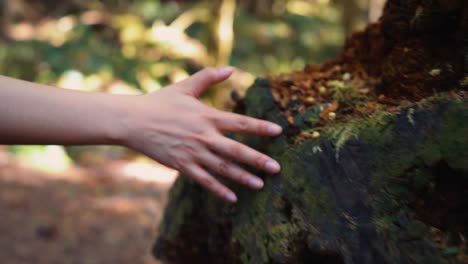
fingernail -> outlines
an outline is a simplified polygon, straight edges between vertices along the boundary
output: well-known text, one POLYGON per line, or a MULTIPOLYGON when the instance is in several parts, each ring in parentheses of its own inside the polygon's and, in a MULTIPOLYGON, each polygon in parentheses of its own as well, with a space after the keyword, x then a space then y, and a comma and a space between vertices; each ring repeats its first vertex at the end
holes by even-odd
POLYGON ((233 203, 237 201, 237 198, 235 194, 231 192, 228 192, 225 196, 226 200, 228 200, 228 201, 233 203))
POLYGON ((232 67, 226 66, 228 67, 224 67, 218 68, 218 73, 221 75, 227 75, 231 74, 234 70, 234 68, 232 67))
POLYGON ((270 125, 268 128, 268 132, 271 134, 276 135, 280 134, 282 131, 282 127, 278 125, 270 125))
POLYGON ((267 161, 265 164, 265 169, 270 172, 274 173, 279 172, 280 168, 280 165, 275 161, 267 161))
POLYGON ((263 181, 257 178, 253 178, 249 180, 248 185, 253 188, 257 189, 261 189, 264 185, 263 181))

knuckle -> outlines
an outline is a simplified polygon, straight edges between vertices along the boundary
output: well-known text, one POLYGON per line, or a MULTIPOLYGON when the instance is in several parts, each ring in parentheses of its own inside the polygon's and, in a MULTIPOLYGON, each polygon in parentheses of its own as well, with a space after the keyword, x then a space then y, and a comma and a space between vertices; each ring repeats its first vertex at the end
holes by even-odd
POLYGON ((239 130, 244 131, 248 130, 249 124, 248 120, 244 119, 239 119, 237 122, 237 126, 239 130))
POLYGON ((242 178, 243 173, 241 169, 237 167, 234 167, 233 171, 231 172, 230 176, 233 180, 240 181, 242 178))
POLYGON ((216 118, 215 118, 213 113, 211 111, 207 111, 203 110, 204 111, 200 111, 199 116, 203 123, 204 122, 210 122, 210 123, 216 120, 216 118))
POLYGON ((206 115, 206 119, 213 124, 217 126, 222 125, 220 124, 224 123, 228 116, 227 117, 226 113, 220 110, 216 109, 210 109, 209 113, 206 115))
POLYGON ((241 147, 237 145, 233 145, 232 147, 231 145, 230 151, 231 153, 230 154, 235 157, 238 158, 242 155, 243 152, 241 147))
POLYGON ((213 139, 215 136, 213 132, 209 130, 203 130, 197 137, 196 135, 196 139, 200 145, 207 147, 211 147, 213 140, 213 139))
POLYGON ((218 169, 218 173, 223 174, 221 175, 225 175, 227 174, 229 170, 229 166, 230 166, 228 162, 224 161, 220 161, 222 162, 219 162, 217 169, 218 169))
POLYGON ((255 165, 259 168, 263 168, 268 159, 266 157, 260 156, 256 158, 255 161, 255 165))
MULTIPOLYGON (((197 143, 194 144, 200 143, 204 143, 206 139, 206 131, 204 130, 194 131, 191 135, 187 136, 187 139, 189 139, 197 143)), ((188 147, 191 148, 193 149, 193 147, 188 147)))
POLYGON ((189 163, 188 159, 183 157, 175 157, 174 160, 174 169, 175 169, 179 171, 183 171, 182 172, 186 173, 189 163))
POLYGON ((185 153, 187 156, 187 154, 193 157, 194 156, 195 156, 197 152, 195 148, 192 146, 188 144, 185 144, 181 146, 180 147, 181 152, 185 153))
POLYGON ((240 183, 246 184, 248 182, 249 176, 245 173, 244 172, 239 174, 239 179, 238 179, 240 183))
POLYGON ((196 136, 197 135, 198 135, 206 133, 207 130, 204 125, 199 125, 201 126, 194 126, 192 127, 190 132, 191 134, 196 136))

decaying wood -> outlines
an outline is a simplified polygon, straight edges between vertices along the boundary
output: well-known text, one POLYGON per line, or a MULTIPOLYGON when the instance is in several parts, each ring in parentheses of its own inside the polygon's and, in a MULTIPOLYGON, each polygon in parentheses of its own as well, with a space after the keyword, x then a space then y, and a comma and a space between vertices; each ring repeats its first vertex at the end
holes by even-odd
POLYGON ((236 110, 247 115, 276 122, 284 127, 284 134, 274 139, 236 134, 235 139, 266 153, 279 161, 283 168, 279 175, 269 175, 259 171, 254 171, 266 180, 263 191, 255 192, 232 183, 226 183, 238 193, 239 202, 233 206, 224 203, 184 177, 179 178, 172 190, 159 238, 154 248, 155 255, 166 263, 442 263, 467 263, 468 209, 468 110, 467 38, 468 4, 464 1, 389 0, 380 22, 349 38, 342 54, 335 59, 318 66, 308 66, 302 71, 256 81, 236 110))

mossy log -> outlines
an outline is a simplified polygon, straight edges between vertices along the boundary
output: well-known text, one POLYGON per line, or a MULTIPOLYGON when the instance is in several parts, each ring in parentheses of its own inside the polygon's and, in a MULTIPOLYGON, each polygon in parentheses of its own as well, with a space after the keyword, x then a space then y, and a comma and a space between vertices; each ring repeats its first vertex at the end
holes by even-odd
MULTIPOLYGON (((232 185, 240 199, 236 205, 227 205, 184 177, 179 178, 172 190, 158 242, 154 250, 157 256, 170 263, 458 263, 466 250, 466 242, 461 241, 460 235, 467 236, 468 210, 468 100, 440 99, 404 109, 399 114, 379 113, 364 120, 331 126, 324 131, 320 139, 307 141, 299 145, 291 144, 287 134, 272 140, 249 136, 240 140, 278 159, 282 166, 281 175, 264 175, 265 184, 264 191, 256 192, 232 185)), ((278 115, 280 111, 274 102, 267 83, 260 81, 250 89, 246 98, 246 112, 251 116, 264 118, 286 125, 287 121, 278 115)))
POLYGON ((247 115, 276 122, 284 128, 284 134, 274 139, 247 135, 231 135, 236 139, 277 159, 283 167, 279 175, 270 175, 260 171, 253 171, 265 180, 264 190, 256 192, 226 181, 238 195, 238 203, 230 205, 218 199, 185 177, 180 177, 172 189, 154 254, 166 263, 356 263, 467 263, 468 213, 468 63, 468 5, 463 1, 389 0, 381 21, 349 39, 343 53, 337 58, 320 66, 306 67, 305 71, 267 80, 259 79, 248 91, 238 110, 247 115))

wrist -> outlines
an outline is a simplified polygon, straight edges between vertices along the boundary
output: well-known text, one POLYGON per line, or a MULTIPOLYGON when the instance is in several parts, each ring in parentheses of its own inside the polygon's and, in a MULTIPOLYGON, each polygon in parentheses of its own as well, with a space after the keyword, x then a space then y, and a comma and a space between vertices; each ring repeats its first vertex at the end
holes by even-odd
POLYGON ((136 97, 134 96, 109 95, 106 105, 107 111, 109 114, 105 123, 104 130, 104 135, 106 144, 115 145, 126 146, 129 138, 129 122, 131 110, 130 103, 130 97, 136 97))

